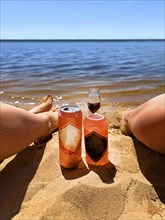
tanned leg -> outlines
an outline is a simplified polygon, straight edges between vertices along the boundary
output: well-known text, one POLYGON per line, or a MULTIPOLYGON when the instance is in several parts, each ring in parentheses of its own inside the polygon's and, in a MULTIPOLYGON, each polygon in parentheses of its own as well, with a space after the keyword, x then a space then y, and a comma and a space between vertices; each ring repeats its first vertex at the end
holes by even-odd
POLYGON ((55 109, 49 111, 36 114, 33 114, 33 113, 13 106, 1 103, 0 106, 0 160, 2 160, 17 153, 21 151, 34 141, 44 138, 50 135, 58 126, 58 114, 55 109))
POLYGON ((135 137, 147 146, 152 149, 160 153, 165 154, 165 94, 163 94, 151 99, 143 104, 137 108, 133 110, 129 111, 124 114, 124 124, 127 130, 132 132, 135 137))

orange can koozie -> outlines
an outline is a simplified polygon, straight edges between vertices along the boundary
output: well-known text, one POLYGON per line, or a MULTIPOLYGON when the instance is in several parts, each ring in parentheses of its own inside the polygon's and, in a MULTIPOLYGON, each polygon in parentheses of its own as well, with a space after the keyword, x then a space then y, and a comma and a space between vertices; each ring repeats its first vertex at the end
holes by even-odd
POLYGON ((109 160, 108 157, 108 122, 104 115, 97 114, 91 114, 87 116, 86 116, 84 120, 84 137, 85 145, 86 157, 86 161, 87 163, 92 165, 101 166, 107 164, 109 160))
POLYGON ((62 167, 70 169, 75 168, 78 166, 82 158, 81 158, 82 138, 82 114, 81 110, 79 106, 65 105, 60 108, 58 119, 59 141, 59 158, 60 164, 62 167))

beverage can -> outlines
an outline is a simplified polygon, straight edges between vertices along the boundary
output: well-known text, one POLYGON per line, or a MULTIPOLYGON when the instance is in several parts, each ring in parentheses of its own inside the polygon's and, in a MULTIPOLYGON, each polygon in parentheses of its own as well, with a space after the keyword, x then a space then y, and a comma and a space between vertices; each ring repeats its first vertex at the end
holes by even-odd
POLYGON ((78 166, 81 160, 81 156, 82 140, 81 142, 82 136, 82 114, 81 110, 79 106, 67 105, 65 105, 60 108, 59 115, 58 125, 59 133, 59 158, 60 164, 62 167, 70 169, 75 168, 78 166))
POLYGON ((97 114, 91 114, 87 116, 86 116, 84 120, 84 134, 85 144, 86 160, 87 164, 89 164, 99 166, 104 165, 108 163, 108 122, 104 115, 97 114))

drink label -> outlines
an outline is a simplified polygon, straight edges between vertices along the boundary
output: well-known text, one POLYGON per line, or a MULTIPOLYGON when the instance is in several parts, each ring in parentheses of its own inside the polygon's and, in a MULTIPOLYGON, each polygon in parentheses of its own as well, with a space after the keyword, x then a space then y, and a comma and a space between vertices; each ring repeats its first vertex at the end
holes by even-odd
POLYGON ((79 145, 79 142, 81 145, 81 130, 76 127, 73 125, 69 123, 70 124, 68 124, 64 127, 59 130, 59 137, 65 152, 65 153, 69 154, 73 154, 76 150, 76 149, 79 145))
POLYGON ((85 145, 86 151, 89 157, 95 162, 99 161, 104 155, 107 149, 107 138, 103 136, 102 136, 94 131, 92 132, 88 135, 85 138, 85 145))

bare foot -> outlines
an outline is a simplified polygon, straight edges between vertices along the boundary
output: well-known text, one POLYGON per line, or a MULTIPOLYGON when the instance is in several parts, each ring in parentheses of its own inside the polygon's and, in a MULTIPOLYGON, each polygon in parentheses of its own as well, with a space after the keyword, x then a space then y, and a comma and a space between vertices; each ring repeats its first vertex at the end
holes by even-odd
POLYGON ((39 105, 31 109, 30 112, 34 113, 35 114, 36 114, 48 111, 52 108, 53 99, 52 95, 48 95, 44 97, 41 101, 42 103, 39 105))
POLYGON ((47 126, 45 127, 45 131, 43 136, 40 137, 33 143, 37 144, 41 144, 48 141, 52 138, 52 133, 53 133, 58 130, 58 111, 56 107, 52 109, 51 110, 46 112, 40 113, 38 114, 41 114, 47 117, 47 126))
POLYGON ((130 114, 132 110, 127 111, 123 112, 122 116, 121 125, 121 130, 122 134, 130 136, 133 136, 133 132, 132 134, 129 124, 129 120, 130 114))

